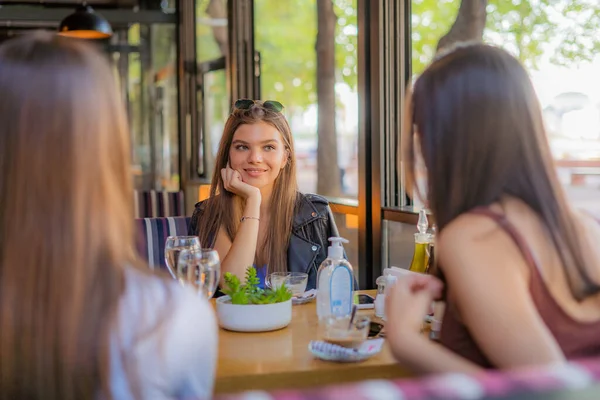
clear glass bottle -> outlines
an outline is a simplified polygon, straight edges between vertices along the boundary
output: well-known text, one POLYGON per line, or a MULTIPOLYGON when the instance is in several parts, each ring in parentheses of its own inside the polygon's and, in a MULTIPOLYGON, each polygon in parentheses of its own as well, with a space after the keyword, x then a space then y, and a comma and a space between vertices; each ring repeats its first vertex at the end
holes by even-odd
POLYGON ((426 273, 430 264, 429 259, 430 250, 429 247, 432 242, 433 244, 433 235, 427 232, 429 225, 425 209, 420 209, 417 227, 418 232, 414 234, 415 240, 414 254, 411 262, 409 270, 415 272, 422 273, 426 273))
POLYGON ((427 247, 428 259, 427 265, 425 271, 426 274, 435 270, 435 239, 437 228, 434 223, 428 230, 429 239, 430 241, 427 247))

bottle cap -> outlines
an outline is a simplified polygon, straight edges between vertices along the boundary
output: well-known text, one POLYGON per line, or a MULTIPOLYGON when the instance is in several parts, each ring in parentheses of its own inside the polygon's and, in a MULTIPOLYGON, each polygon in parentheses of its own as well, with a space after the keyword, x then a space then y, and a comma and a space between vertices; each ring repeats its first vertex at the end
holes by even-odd
POLYGON ((428 220, 425 208, 422 208, 419 212, 419 216, 417 226, 418 233, 415 233, 415 241, 418 243, 428 243, 432 240, 432 235, 428 234, 428 230, 429 226, 428 220))
POLYGON ((344 249, 342 243, 350 243, 347 239, 340 237, 330 237, 328 240, 332 243, 328 248, 328 258, 335 259, 343 259, 343 255, 344 249))
POLYGON ((417 226, 418 232, 422 234, 426 234, 429 226, 428 219, 426 213, 426 211, 423 207, 419 212, 419 216, 417 226))

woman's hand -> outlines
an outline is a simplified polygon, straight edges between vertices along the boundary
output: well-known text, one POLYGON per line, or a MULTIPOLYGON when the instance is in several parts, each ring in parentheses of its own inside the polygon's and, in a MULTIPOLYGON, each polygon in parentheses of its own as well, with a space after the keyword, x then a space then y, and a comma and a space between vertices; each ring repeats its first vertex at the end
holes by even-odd
POLYGON ((229 162, 225 168, 221 169, 221 174, 224 184, 224 188, 228 191, 233 193, 245 199, 252 197, 256 197, 260 198, 260 191, 259 189, 244 182, 243 181, 240 172, 231 168, 230 169, 229 162))
POLYGON ((387 290, 386 297, 385 313, 386 315, 386 335, 392 343, 392 348, 403 335, 420 334, 421 327, 425 316, 429 312, 432 302, 441 295, 443 284, 440 280, 430 275, 420 274, 413 273, 399 279, 387 290))

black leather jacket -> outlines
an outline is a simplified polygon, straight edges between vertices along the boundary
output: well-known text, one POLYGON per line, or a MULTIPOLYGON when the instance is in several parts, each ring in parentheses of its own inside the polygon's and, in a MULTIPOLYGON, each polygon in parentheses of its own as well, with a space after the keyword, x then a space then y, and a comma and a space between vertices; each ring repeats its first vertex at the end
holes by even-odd
MULTIPOLYGON (((287 256, 289 272, 304 272, 308 274, 307 290, 316 288, 317 271, 321 263, 327 258, 328 238, 334 236, 340 236, 328 202, 324 197, 314 194, 306 194, 298 193, 299 203, 294 219, 287 256)), ((205 202, 198 202, 190 222, 189 235, 198 235, 198 221, 204 211, 205 202)))

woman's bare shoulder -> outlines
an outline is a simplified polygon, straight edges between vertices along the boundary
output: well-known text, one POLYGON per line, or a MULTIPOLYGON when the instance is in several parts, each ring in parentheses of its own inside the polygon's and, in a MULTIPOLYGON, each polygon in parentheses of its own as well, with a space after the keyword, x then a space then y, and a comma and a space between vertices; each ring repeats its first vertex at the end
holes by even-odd
POLYGON ((460 215, 454 219, 437 235, 436 242, 436 246, 447 247, 461 246, 483 241, 492 238, 499 228, 497 222, 487 216, 479 214, 467 212, 460 215))

